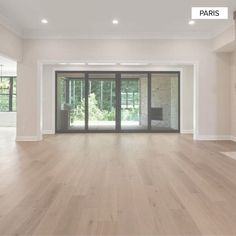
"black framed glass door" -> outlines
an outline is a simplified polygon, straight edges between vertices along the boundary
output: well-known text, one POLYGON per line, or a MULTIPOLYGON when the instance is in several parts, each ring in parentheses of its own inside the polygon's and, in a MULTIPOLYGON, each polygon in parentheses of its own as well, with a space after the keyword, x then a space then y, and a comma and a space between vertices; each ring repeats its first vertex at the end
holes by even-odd
POLYGON ((68 72, 58 71, 56 74, 56 131, 59 132, 179 132, 180 128, 180 72, 87 72, 68 72))
POLYGON ((151 73, 150 96, 150 112, 149 116, 150 120, 150 129, 154 131, 165 132, 178 132, 179 130, 180 122, 179 118, 180 116, 179 112, 180 100, 180 96, 179 92, 180 90, 179 77, 179 73, 167 72, 163 73, 162 71, 158 73, 151 73))
POLYGON ((116 129, 116 73, 88 73, 88 130, 103 130, 107 131, 111 130, 111 131, 116 129))
POLYGON ((148 130, 148 95, 147 97, 148 91, 148 74, 144 73, 132 73, 126 73, 121 73, 120 82, 121 80, 121 87, 120 91, 121 97, 121 107, 120 105, 121 113, 121 130, 148 130))
POLYGON ((76 131, 80 131, 85 130, 85 100, 86 102, 85 93, 85 73, 58 73, 56 81, 56 130, 59 132, 76 131))

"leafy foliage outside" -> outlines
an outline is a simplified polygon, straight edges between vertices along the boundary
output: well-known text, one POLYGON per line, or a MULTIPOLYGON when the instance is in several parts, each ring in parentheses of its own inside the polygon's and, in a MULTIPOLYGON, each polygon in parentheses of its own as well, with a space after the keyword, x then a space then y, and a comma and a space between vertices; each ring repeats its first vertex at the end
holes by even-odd
MULTIPOLYGON (((88 96, 89 107, 89 120, 94 121, 98 120, 101 121, 114 121, 115 119, 115 110, 113 107, 111 111, 105 110, 101 110, 98 105, 98 102, 94 93, 93 93, 88 96)), ((73 121, 80 120, 84 120, 85 118, 85 98, 83 98, 80 104, 71 112, 71 116, 73 121)))
MULTIPOLYGON (((116 121, 116 111, 115 80, 92 80, 89 85, 88 107, 89 111, 89 121, 116 121)), ((85 87, 84 80, 67 80, 62 77, 59 81, 58 85, 58 89, 60 97, 60 102, 62 109, 69 108, 70 112, 71 124, 86 120, 85 119, 85 93, 84 89, 85 87)), ((122 93, 121 100, 121 121, 139 121, 139 88, 138 81, 132 80, 134 81, 122 81, 121 92, 122 93)))
MULTIPOLYGON (((112 108, 110 111, 106 110, 101 110, 99 107, 98 100, 97 102, 96 96, 93 92, 92 94, 90 94, 88 99, 89 105, 89 120, 94 121, 114 121, 115 119, 115 108, 112 108)), ((83 98, 80 105, 79 105, 71 112, 71 116, 72 122, 84 120, 85 118, 85 98, 83 98)), ((121 120, 128 121, 138 121, 139 119, 139 110, 138 108, 134 108, 132 109, 122 109, 121 115, 121 120)))
POLYGON ((12 77, 5 77, 0 79, 0 112, 3 112, 16 111, 16 79, 12 77), (11 86, 10 80, 13 80, 11 86), (10 105, 10 100, 12 100, 12 102, 10 105), (13 86, 12 88, 10 87, 13 86), (12 94, 11 92, 12 90, 12 94))

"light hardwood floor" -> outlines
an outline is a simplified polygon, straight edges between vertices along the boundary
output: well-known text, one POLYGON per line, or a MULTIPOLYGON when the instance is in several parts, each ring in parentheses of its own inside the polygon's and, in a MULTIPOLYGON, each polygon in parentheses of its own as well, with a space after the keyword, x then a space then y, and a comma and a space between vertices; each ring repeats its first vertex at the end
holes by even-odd
POLYGON ((236 161, 221 154, 221 152, 236 151, 236 143, 224 141, 218 142, 195 142, 190 135, 166 134, 63 134, 52 136, 46 136, 43 142, 29 142, 15 143, 12 131, 0 129, 0 235, 86 235, 143 235, 236 235, 236 161))

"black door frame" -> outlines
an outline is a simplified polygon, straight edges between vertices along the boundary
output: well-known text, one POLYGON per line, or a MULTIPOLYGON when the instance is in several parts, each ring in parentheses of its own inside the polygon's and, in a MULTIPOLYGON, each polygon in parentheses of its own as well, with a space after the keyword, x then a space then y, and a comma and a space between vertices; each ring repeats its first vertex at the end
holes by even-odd
MULTIPOLYGON (((180 71, 61 71, 57 70, 59 71, 55 71, 55 129, 56 133, 180 133, 180 75, 180 71), (79 130, 57 130, 57 79, 59 73, 84 73, 85 89, 85 125, 84 129, 79 130), (116 95, 116 124, 115 129, 111 130, 93 130, 89 129, 88 124, 88 100, 89 78, 88 74, 115 74, 115 79, 116 87, 115 91, 116 95), (152 74, 177 74, 178 76, 178 130, 151 130, 151 118, 150 114, 151 110, 151 78, 152 74), (147 74, 148 94, 147 104, 148 108, 148 125, 147 129, 139 129, 133 130, 125 129, 121 129, 121 74, 147 74)), ((82 78, 78 78, 79 80, 84 79, 82 78)), ((75 79, 77 78, 72 78, 75 79)))

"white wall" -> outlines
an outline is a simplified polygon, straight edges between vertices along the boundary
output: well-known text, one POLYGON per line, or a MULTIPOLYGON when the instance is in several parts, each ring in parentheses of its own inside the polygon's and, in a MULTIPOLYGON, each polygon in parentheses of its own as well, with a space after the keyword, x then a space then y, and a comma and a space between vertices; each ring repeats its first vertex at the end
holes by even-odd
POLYGON ((230 84, 231 90, 231 133, 232 137, 236 142, 236 51, 231 54, 231 86, 230 84))
POLYGON ((8 57, 17 61, 20 61, 22 58, 22 43, 23 45, 22 39, 15 34, 11 32, 2 25, 0 23, 0 53, 3 57, 4 56, 8 57))
MULTIPOLYGON (((157 66, 153 66, 148 70, 155 71, 170 71, 177 70, 181 71, 181 132, 186 133, 193 133, 193 66, 181 66, 175 67, 171 66, 161 66, 163 67, 157 66)), ((77 70, 72 67, 62 67, 50 65, 44 65, 43 68, 42 92, 43 112, 43 134, 50 134, 55 133, 55 74, 54 70, 77 70)), ((91 68, 80 68, 80 70, 91 70, 91 68)), ((109 67, 103 67, 102 70, 109 70, 109 67)), ((115 68, 112 69, 115 70, 115 68)))
POLYGON ((197 95, 198 125, 198 129, 197 134, 200 138, 215 137, 219 138, 228 136, 230 132, 230 76, 229 55, 225 53, 217 54, 212 52, 211 41, 205 40, 75 40, 54 40, 25 40, 24 45, 24 58, 22 62, 18 64, 19 68, 18 75, 18 109, 17 118, 18 126, 17 130, 18 136, 32 136, 36 139, 41 137, 41 122, 40 91, 38 61, 54 61, 77 60, 83 61, 86 60, 127 61, 134 60, 166 62, 174 62, 178 63, 185 62, 198 62, 198 88, 201 93, 197 95))
POLYGON ((194 80, 193 75, 194 71, 193 70, 193 66, 184 66, 181 75, 181 91, 182 95, 181 106, 181 129, 182 133, 193 133, 193 113, 194 103, 193 98, 194 90, 193 85, 194 87, 193 78, 194 80))
POLYGON ((236 31, 235 29, 236 25, 233 24, 232 26, 228 28, 223 32, 219 35, 217 35, 212 41, 213 49, 214 51, 223 52, 221 51, 228 52, 226 51, 231 52, 236 46, 236 31))
MULTIPOLYGON (((232 80, 232 62, 230 66, 230 55, 226 53, 215 54, 212 50, 212 40, 90 40, 64 39, 58 40, 54 39, 44 40, 24 40, 24 43, 19 37, 0 25, 0 54, 18 61, 17 106, 18 106, 17 119, 17 135, 23 139, 29 137, 29 140, 38 140, 41 136, 42 126, 41 91, 39 61, 86 61, 101 60, 112 61, 153 61, 165 64, 169 62, 181 64, 197 62, 198 70, 194 72, 198 79, 196 86, 200 92, 196 95, 197 99, 196 104, 198 129, 197 134, 198 138, 223 138, 229 135, 234 128, 231 122, 234 112, 231 113, 230 103, 232 96, 232 80)), ((232 111, 235 106, 232 105, 232 111)))
POLYGON ((43 112, 43 132, 44 134, 48 134, 55 133, 55 74, 53 70, 53 66, 49 65, 44 65, 43 68, 42 92, 43 112))

